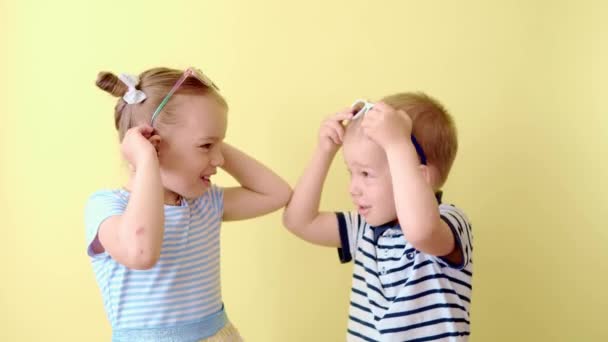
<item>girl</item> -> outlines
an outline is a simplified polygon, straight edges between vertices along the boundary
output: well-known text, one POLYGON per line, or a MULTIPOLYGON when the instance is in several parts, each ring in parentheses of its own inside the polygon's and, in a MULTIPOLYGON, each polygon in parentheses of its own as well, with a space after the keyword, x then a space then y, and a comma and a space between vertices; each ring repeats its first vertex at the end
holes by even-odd
POLYGON ((89 198, 85 212, 87 246, 112 330, 112 341, 241 341, 241 337, 227 319, 222 300, 220 282, 220 229, 222 220, 240 220, 267 214, 284 206, 292 193, 287 183, 269 169, 237 149, 223 142, 227 125, 227 104, 216 85, 200 71, 190 68, 183 72, 165 68, 154 68, 136 76, 103 72, 98 75, 97 87, 119 98, 114 113, 122 154, 130 166, 130 178, 124 188, 98 191, 89 198), (239 182, 240 186, 225 189, 210 183, 219 166, 239 182))

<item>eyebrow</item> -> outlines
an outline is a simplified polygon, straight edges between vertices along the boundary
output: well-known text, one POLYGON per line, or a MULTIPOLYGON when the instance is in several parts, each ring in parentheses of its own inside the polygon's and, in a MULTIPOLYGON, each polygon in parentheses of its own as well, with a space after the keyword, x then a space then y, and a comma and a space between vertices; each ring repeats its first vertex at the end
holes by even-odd
MULTIPOLYGON (((372 166, 371 165, 363 164, 358 162, 354 162, 353 161, 352 166, 364 168, 372 168, 372 166)), ((345 162, 345 164, 348 168, 349 167, 348 163, 345 162)))
POLYGON ((222 140, 223 139, 222 137, 214 136, 207 136, 205 137, 200 137, 196 139, 196 142, 202 142, 211 140, 214 141, 222 140))

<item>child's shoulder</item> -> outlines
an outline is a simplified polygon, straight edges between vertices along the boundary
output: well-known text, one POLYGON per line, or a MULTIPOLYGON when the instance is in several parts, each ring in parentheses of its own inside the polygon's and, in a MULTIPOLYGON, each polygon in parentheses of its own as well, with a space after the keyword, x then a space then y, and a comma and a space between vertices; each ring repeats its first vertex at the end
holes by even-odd
POLYGON ((93 205, 97 203, 106 203, 110 202, 119 203, 127 202, 129 197, 129 192, 121 188, 117 188, 113 189, 105 188, 107 189, 100 189, 93 192, 88 196, 87 202, 87 206, 93 205))
POLYGON ((90 199, 98 197, 127 197, 129 196, 129 192, 123 188, 102 188, 91 192, 88 198, 90 199))
POLYGON ((465 212, 462 208, 454 204, 450 203, 440 203, 439 206, 440 215, 443 217, 445 216, 449 216, 453 217, 457 219, 460 219, 468 223, 470 222, 468 217, 465 212))

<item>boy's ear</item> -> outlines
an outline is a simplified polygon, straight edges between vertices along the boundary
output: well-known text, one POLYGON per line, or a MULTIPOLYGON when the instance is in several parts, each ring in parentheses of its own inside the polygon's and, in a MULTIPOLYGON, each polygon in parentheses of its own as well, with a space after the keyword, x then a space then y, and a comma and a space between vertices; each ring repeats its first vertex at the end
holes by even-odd
POLYGON ((433 184, 433 176, 431 171, 427 165, 420 164, 422 165, 419 165, 420 170, 424 178, 429 186, 432 186, 433 184))
POLYGON ((161 141, 161 137, 157 134, 155 134, 148 139, 150 142, 154 147, 158 154, 160 146, 161 141))
POLYGON ((440 182, 440 178, 438 169, 435 166, 427 164, 428 165, 419 165, 422 174, 427 183, 434 190, 438 190, 441 185, 440 182))

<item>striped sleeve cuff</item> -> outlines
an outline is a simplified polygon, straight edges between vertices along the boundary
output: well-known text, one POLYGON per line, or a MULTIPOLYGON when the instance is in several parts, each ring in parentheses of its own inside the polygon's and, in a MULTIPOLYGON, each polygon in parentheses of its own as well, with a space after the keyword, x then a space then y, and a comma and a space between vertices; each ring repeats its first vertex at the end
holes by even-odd
POLYGON ((93 244, 97 239, 98 230, 103 222, 111 216, 122 215, 126 208, 127 202, 119 197, 114 191, 103 190, 95 193, 90 197, 86 205, 85 212, 85 221, 87 253, 90 257, 96 256, 93 250, 93 244))
POLYGON ((440 258, 451 267, 457 269, 463 269, 471 262, 472 256, 472 233, 471 226, 466 216, 462 211, 451 205, 442 205, 440 209, 440 214, 441 218, 450 228, 454 236, 456 248, 460 249, 463 257, 461 263, 457 264, 450 262, 444 258, 440 258))
POLYGON ((338 212, 337 211, 336 215, 338 222, 338 229, 340 238, 341 246, 338 250, 338 254, 340 262, 345 263, 352 261, 352 254, 350 248, 350 244, 348 231, 347 227, 346 220, 344 213, 338 212))

